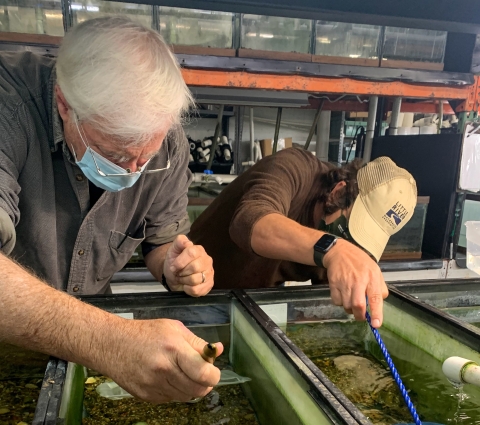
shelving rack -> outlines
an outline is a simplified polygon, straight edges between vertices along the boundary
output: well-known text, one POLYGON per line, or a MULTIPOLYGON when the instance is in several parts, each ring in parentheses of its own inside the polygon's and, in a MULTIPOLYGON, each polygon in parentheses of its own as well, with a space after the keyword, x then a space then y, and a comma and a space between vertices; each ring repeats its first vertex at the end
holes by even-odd
MULTIPOLYGON (((354 0, 337 1, 333 0, 263 0, 259 2, 244 0, 129 0, 129 3, 152 5, 153 22, 158 22, 158 5, 236 13, 234 19, 241 19, 242 14, 253 14, 359 23, 363 24, 448 31, 442 72, 438 70, 388 68, 377 66, 360 66, 360 61, 320 63, 304 56, 279 56, 275 59, 260 57, 245 57, 237 42, 232 49, 224 49, 188 46, 172 46, 181 64, 184 79, 191 88, 215 89, 224 90, 223 98, 211 98, 210 104, 228 104, 228 95, 232 95, 231 101, 236 107, 236 138, 240 140, 244 114, 238 110, 251 104, 251 98, 238 94, 256 91, 266 98, 271 98, 273 94, 305 94, 305 102, 299 107, 318 109, 321 96, 346 97, 335 103, 327 101, 323 103, 323 110, 340 111, 367 111, 376 116, 375 121, 380 121, 389 109, 398 114, 402 112, 457 114, 459 119, 458 132, 463 133, 467 123, 479 120, 480 102, 480 77, 474 74, 480 62, 480 50, 476 45, 477 34, 480 34, 480 3, 475 0, 457 0, 453 6, 452 1, 422 0, 421 5, 415 0, 396 1, 372 0, 361 2, 354 0), (378 101, 379 108, 369 108, 378 101), (366 102, 357 102, 358 96, 366 102)), ((42 54, 55 55, 62 37, 0 32, 0 50, 31 50, 42 54)), ((72 0, 62 0, 65 30, 72 26, 72 0)), ((461 217, 465 192, 457 190, 457 214, 461 217)), ((458 227, 458 216, 453 225, 458 227)), ((450 234, 452 229, 445 229, 450 234)))

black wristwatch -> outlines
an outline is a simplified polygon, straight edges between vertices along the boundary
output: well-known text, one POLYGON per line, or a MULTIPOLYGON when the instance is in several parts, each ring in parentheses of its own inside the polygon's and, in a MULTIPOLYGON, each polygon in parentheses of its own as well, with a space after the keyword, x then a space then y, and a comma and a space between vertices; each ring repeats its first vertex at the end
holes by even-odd
POLYGON ((316 243, 314 246, 314 261, 316 265, 320 267, 324 267, 323 263, 323 259, 326 253, 330 251, 337 241, 337 237, 330 234, 324 234, 316 243))

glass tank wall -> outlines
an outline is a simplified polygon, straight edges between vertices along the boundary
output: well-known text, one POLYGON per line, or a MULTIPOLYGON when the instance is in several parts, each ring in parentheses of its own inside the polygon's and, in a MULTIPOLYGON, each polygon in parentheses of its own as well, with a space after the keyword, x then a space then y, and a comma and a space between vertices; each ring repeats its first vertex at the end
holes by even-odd
POLYGON ((394 60, 417 61, 439 63, 443 62, 447 36, 447 32, 427 30, 391 27, 386 27, 385 32, 385 36, 383 58, 386 60, 394 60))
POLYGON ((242 16, 241 37, 241 47, 247 49, 266 50, 285 52, 309 53, 310 42, 312 31, 312 21, 307 19, 287 18, 270 16, 245 14, 242 16))
MULTIPOLYGON (((318 369, 318 373, 326 375, 338 391, 346 395, 359 412, 369 419, 367 423, 387 425, 412 422, 412 418, 403 401, 380 350, 366 322, 357 322, 341 308, 332 306, 328 289, 312 288, 285 288, 285 290, 265 291, 253 290, 247 292, 254 300, 265 308, 275 308, 275 321, 286 330, 287 337, 300 348, 318 369)), ((480 389, 467 385, 460 389, 452 385, 442 373, 442 363, 449 356, 459 356, 479 362, 480 332, 472 332, 450 320, 446 316, 429 311, 414 301, 407 299, 393 289, 384 306, 384 323, 380 330, 381 335, 422 421, 434 422, 442 424, 453 423, 459 418, 462 425, 480 425, 478 411, 480 404, 480 389)))
POLYGON ((381 27, 377 26, 358 24, 323 21, 316 21, 316 45, 315 54, 318 55, 343 57, 358 58, 374 59, 378 58, 378 51, 381 40, 381 27))
POLYGON ((56 36, 63 36, 64 32, 61 0, 42 0, 38 1, 28 0, 4 0, 0 6, 0 32, 11 32, 37 34, 44 34, 56 36))
POLYGON ((210 342, 222 341, 226 351, 214 362, 221 370, 232 370, 241 376, 251 378, 247 383, 217 387, 199 403, 172 403, 156 406, 129 398, 110 400, 100 396, 95 389, 102 383, 109 382, 109 378, 74 364, 69 364, 63 392, 58 421, 66 425, 115 423, 120 424, 146 423, 151 424, 224 424, 237 425, 300 424, 325 425, 335 423, 356 424, 343 408, 336 412, 332 406, 334 398, 326 391, 320 388, 300 366, 301 362, 293 351, 284 348, 262 327, 246 306, 233 296, 221 293, 196 299, 174 294, 156 294, 132 296, 84 297, 83 300, 125 317, 139 319, 171 318, 182 321, 192 332, 210 342))
POLYGON ((413 215, 407 224, 399 232, 392 236, 390 238, 382 257, 383 260, 400 259, 420 259, 422 255, 422 247, 425 224, 429 201, 429 197, 419 197, 413 215))
POLYGON ((161 6, 159 9, 160 32, 167 43, 174 45, 186 45, 221 48, 232 48, 233 32, 233 13, 177 8, 161 6))
POLYGON ((73 19, 73 23, 77 24, 89 19, 105 16, 118 15, 120 14, 129 16, 132 19, 148 27, 152 27, 152 22, 153 10, 152 6, 132 3, 127 3, 102 0, 73 0, 70 7, 72 12, 73 19))
MULTIPOLYGON (((377 26, 360 24, 248 14, 238 14, 214 11, 99 0, 41 0, 37 3, 30 0, 5 0, 0 8, 0 32, 10 32, 64 36, 64 17, 68 18, 66 23, 69 27, 95 17, 122 14, 158 30, 169 44, 233 49, 238 48, 252 50, 279 52, 292 52, 334 58, 363 59, 359 64, 374 66, 381 64, 375 61, 382 57, 383 66, 389 66, 388 61, 403 61, 442 64, 446 45, 446 32, 428 30, 377 26), (62 6, 66 13, 62 15, 62 6)), ((316 62, 320 58, 311 58, 316 62)))
POLYGON ((415 298, 424 303, 437 308, 467 324, 480 328, 480 280, 457 280, 455 281, 429 282, 413 282, 394 284, 397 289, 415 298))

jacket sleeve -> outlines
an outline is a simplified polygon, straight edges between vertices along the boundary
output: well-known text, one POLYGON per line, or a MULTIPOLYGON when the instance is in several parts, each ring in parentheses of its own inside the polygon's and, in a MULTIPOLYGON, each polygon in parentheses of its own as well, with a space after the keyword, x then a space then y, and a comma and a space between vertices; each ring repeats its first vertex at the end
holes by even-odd
POLYGON ((233 215, 229 230, 230 236, 239 247, 246 251, 253 252, 251 245, 251 239, 254 226, 264 216, 274 213, 281 214, 288 217, 289 211, 293 202, 301 201, 299 197, 311 188, 318 168, 318 160, 309 152, 295 148, 290 148, 281 151, 274 155, 265 158, 252 168, 250 177, 245 185, 242 197, 233 215))
POLYGON ((146 217, 147 222, 145 243, 159 246, 173 241, 177 235, 189 233, 190 227, 190 222, 187 211, 188 199, 188 189, 192 178, 192 174, 188 168, 189 154, 189 146, 183 131, 177 130, 173 140, 169 139, 171 164, 168 177, 163 181, 161 189, 158 192, 157 199, 152 205, 146 217))
POLYGON ((26 162, 28 149, 26 134, 19 124, 17 115, 12 114, 11 111, 0 110, 0 240, 1 250, 7 255, 14 249, 16 237, 15 228, 20 219, 19 200, 19 194, 21 189, 18 180, 19 176, 26 162))

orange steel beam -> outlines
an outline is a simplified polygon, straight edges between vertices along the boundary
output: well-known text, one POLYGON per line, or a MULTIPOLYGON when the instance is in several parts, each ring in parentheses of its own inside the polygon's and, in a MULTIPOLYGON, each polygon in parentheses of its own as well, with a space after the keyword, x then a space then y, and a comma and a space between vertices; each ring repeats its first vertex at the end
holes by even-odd
POLYGON ((392 96, 410 98, 425 98, 450 100, 454 99, 467 100, 471 86, 463 86, 459 87, 410 84, 398 81, 384 82, 377 82, 357 80, 346 78, 337 78, 316 76, 284 75, 256 73, 250 73, 242 71, 207 70, 182 68, 182 73, 187 85, 194 86, 275 90, 283 90, 316 93, 365 95, 392 96))
POLYGON ((471 112, 469 111, 480 112, 480 76, 474 76, 475 80, 474 85, 468 86, 469 90, 468 89, 468 94, 464 101, 456 108, 456 112, 471 112))

